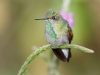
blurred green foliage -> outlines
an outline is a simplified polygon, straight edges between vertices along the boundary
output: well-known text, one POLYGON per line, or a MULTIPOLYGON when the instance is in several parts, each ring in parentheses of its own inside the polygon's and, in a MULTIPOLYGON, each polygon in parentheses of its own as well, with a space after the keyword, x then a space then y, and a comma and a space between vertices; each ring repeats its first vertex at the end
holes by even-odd
MULTIPOLYGON (((0 0, 0 75, 16 75, 21 66, 28 56, 33 52, 32 47, 35 46, 39 47, 45 44, 47 44, 44 33, 45 27, 45 22, 43 21, 35 21, 34 18, 43 17, 45 16, 45 14, 48 10, 49 9, 53 9, 59 11, 61 8, 62 0, 0 0)), ((99 71, 100 69, 99 65, 100 61, 99 56, 100 58, 100 45, 100 39, 99 41, 100 35, 99 31, 100 25, 100 11, 98 7, 100 6, 100 1, 98 0, 72 0, 70 8, 70 11, 74 12, 75 16, 75 25, 73 28, 74 38, 72 43, 82 45, 94 50, 96 52, 93 54, 87 54, 76 50, 72 50, 72 58, 70 62, 68 63, 66 63, 60 62, 59 70, 62 72, 62 75, 86 75, 99 75, 100 73, 99 71)), ((28 70, 28 73, 31 75, 47 75, 47 67, 46 62, 44 62, 42 58, 38 56, 31 64, 28 70)), ((45 53, 49 54, 49 51, 45 53)))

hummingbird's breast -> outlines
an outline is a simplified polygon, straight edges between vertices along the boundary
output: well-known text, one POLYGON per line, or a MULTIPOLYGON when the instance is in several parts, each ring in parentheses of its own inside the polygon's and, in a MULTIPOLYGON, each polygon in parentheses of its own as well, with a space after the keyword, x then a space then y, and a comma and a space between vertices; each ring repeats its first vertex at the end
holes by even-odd
POLYGON ((68 37, 67 34, 67 26, 59 24, 60 25, 56 24, 58 25, 51 25, 49 22, 48 24, 47 22, 45 31, 46 35, 46 38, 48 42, 52 45, 60 45, 69 43, 68 37))

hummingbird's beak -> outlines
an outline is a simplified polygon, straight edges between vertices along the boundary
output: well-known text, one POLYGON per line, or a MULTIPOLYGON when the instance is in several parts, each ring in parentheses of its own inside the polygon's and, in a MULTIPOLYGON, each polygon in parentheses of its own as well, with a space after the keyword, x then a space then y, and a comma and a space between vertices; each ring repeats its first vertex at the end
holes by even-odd
POLYGON ((47 20, 49 18, 37 18, 34 20, 47 20))

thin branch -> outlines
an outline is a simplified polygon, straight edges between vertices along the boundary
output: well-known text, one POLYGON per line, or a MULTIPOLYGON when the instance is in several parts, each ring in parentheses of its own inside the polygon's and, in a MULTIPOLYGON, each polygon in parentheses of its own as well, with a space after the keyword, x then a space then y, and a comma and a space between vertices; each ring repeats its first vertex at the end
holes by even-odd
POLYGON ((94 51, 90 49, 77 45, 74 44, 70 44, 58 46, 52 46, 49 44, 47 45, 45 45, 41 47, 36 50, 34 50, 36 51, 32 53, 27 59, 22 66, 20 70, 17 75, 23 75, 31 62, 34 58, 35 58, 41 53, 49 49, 54 48, 70 48, 77 49, 78 51, 78 49, 88 53, 94 53, 94 51))
POLYGON ((52 46, 52 48, 71 48, 80 50, 87 53, 94 53, 94 51, 85 47, 74 44, 68 44, 66 45, 56 46, 52 46))

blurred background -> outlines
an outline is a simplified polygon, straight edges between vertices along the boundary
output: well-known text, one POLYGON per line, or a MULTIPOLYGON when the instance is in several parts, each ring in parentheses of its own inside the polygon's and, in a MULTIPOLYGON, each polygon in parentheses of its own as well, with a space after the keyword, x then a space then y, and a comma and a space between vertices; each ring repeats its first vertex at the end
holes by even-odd
MULTIPOLYGON (((0 0, 0 75, 16 75, 24 62, 27 58, 33 51, 33 46, 35 46, 39 47, 49 43, 45 39, 44 29, 45 31, 45 22, 43 21, 35 21, 34 18, 44 17, 46 12, 50 9, 53 9, 57 11, 61 10, 62 0, 0 0)), ((94 50, 95 52, 94 54, 90 54, 82 52, 78 50, 72 50, 72 57, 69 63, 60 61, 59 65, 59 69, 62 74, 63 75, 100 75, 100 49, 99 51, 100 47, 100 22, 100 0, 71 0, 70 11, 74 13, 75 20, 75 24, 73 28, 74 38, 72 42, 74 44, 76 44, 81 45, 94 50)), ((33 60, 28 69, 28 71, 29 75, 47 75, 47 63, 39 56, 33 60)), ((45 52, 48 53, 48 51, 45 52)))

